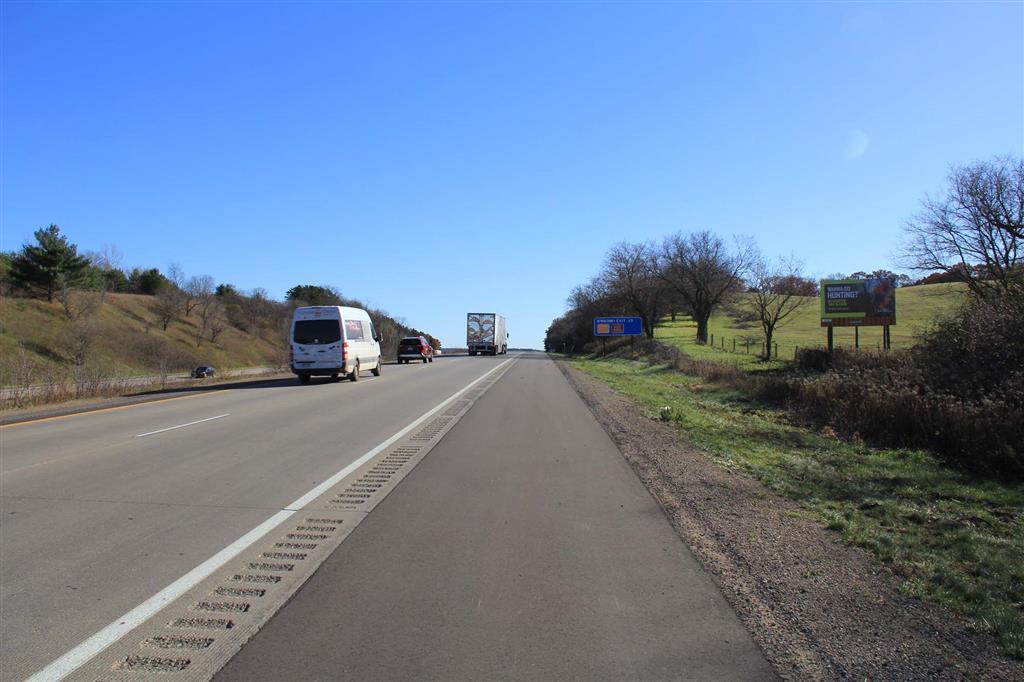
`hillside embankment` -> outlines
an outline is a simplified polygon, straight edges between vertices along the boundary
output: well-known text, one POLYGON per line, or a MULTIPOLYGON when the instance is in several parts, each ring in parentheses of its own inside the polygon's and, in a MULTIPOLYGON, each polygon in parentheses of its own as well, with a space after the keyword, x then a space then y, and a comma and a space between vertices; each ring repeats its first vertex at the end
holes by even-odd
POLYGON ((208 332, 202 335, 198 314, 175 316, 164 329, 156 312, 157 300, 152 296, 108 293, 88 316, 72 320, 58 302, 24 298, 0 297, 0 387, 33 387, 29 390, 4 393, 3 407, 20 407, 36 403, 109 395, 154 388, 171 382, 172 378, 201 364, 213 365, 221 374, 265 368, 280 368, 288 363, 283 330, 261 329, 259 333, 249 333, 228 324, 212 341, 208 332))

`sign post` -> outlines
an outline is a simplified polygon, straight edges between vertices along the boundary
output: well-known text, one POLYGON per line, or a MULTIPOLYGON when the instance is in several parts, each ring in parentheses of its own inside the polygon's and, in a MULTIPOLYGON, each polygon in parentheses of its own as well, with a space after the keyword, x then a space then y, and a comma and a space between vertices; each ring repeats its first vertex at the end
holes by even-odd
POLYGON ((839 326, 855 326, 855 344, 859 349, 859 328, 865 326, 883 326, 883 346, 887 351, 891 346, 890 326, 896 323, 896 283, 890 278, 874 278, 868 279, 822 280, 820 289, 821 327, 827 327, 828 351, 833 352, 833 328, 839 326))

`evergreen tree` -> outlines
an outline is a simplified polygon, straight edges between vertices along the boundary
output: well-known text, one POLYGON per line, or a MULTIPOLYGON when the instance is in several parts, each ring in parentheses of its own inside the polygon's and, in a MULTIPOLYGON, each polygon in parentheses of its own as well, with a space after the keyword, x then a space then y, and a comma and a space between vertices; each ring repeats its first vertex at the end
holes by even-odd
POLYGON ((148 295, 156 295, 162 289, 169 286, 174 286, 160 272, 157 268, 142 269, 134 267, 128 277, 128 290, 134 293, 148 295))
POLYGON ((286 300, 295 303, 314 306, 321 306, 342 305, 344 304, 340 293, 332 287, 327 286, 309 285, 298 285, 293 287, 286 292, 286 300))
POLYGON ((48 301, 52 301, 57 290, 63 286, 74 286, 80 283, 89 265, 87 258, 78 254, 77 247, 61 234, 59 226, 53 224, 34 232, 37 244, 25 244, 12 261, 10 277, 14 285, 28 291, 40 291, 44 293, 48 301))

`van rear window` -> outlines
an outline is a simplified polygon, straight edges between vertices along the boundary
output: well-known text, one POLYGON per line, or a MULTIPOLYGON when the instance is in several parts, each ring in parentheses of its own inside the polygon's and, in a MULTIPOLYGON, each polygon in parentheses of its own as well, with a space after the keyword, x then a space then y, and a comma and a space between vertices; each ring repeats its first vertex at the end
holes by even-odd
POLYGON ((346 338, 350 341, 358 341, 364 339, 364 334, 362 322, 358 320, 345 320, 346 332, 346 338))
POLYGON ((335 319, 331 320, 304 320, 295 322, 294 342, 301 344, 325 344, 338 342, 341 338, 341 332, 339 320, 335 319))

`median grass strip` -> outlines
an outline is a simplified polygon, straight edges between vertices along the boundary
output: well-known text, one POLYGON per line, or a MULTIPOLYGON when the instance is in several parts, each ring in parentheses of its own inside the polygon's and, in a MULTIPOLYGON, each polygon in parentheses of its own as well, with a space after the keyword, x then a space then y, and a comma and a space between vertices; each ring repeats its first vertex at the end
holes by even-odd
POLYGON ((866 549, 902 579, 903 592, 943 605, 966 617, 972 628, 993 634, 1004 651, 1017 658, 1024 658, 1024 486, 968 476, 944 466, 927 452, 903 449, 880 449, 837 439, 828 428, 818 433, 794 423, 785 412, 756 403, 742 393, 666 367, 626 358, 574 358, 566 361, 635 400, 652 419, 665 419, 675 424, 685 438, 702 449, 719 466, 748 472, 777 494, 792 499, 849 543, 866 549))

